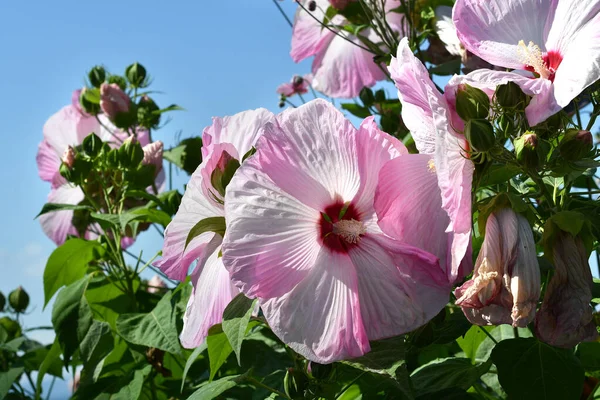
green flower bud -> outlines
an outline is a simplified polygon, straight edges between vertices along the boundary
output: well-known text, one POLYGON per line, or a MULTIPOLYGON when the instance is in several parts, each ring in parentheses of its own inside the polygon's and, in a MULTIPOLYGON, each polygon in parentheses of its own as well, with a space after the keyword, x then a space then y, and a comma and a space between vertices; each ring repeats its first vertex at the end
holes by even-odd
POLYGON ((464 134, 472 150, 479 152, 486 152, 493 148, 495 144, 494 130, 490 122, 484 119, 470 119, 465 124, 464 134))
POLYGON ((100 88, 101 84, 105 82, 106 76, 106 72, 103 66, 96 66, 92 68, 88 74, 88 78, 90 83, 93 87, 100 88))
POLYGON ((483 119, 488 118, 490 106, 490 101, 487 94, 481 90, 466 84, 459 84, 456 94, 456 110, 459 116, 465 121, 473 119, 483 119))
POLYGON ((306 376, 303 372, 293 368, 288 368, 288 369, 284 378, 284 388, 285 392, 291 399, 296 400, 304 399, 305 387, 308 381, 306 376))
POLYGON ((3 312, 6 304, 6 299, 4 295, 0 292, 0 312, 3 312))
POLYGON ((137 117, 140 125, 150 129, 155 128, 159 125, 161 117, 160 113, 156 113, 159 109, 158 105, 151 98, 146 95, 143 95, 138 104, 137 111, 137 117))
POLYGON ((565 134, 559 145, 560 154, 568 161, 577 161, 586 156, 593 149, 593 138, 591 132, 585 130, 569 129, 565 134))
POLYGON ((127 138, 121 146, 118 151, 119 155, 119 161, 121 165, 127 168, 131 167, 136 168, 142 162, 144 157, 144 153, 142 148, 138 141, 132 137, 127 138))
POLYGON ((495 95, 497 101, 500 106, 506 109, 510 109, 523 110, 526 106, 528 101, 528 97, 515 82, 509 82, 508 83, 497 86, 495 95))
POLYGON ((102 140, 94 133, 91 134, 84 138, 82 145, 84 151, 89 157, 94 157, 101 151, 103 144, 102 140))
POLYGON ((18 322, 10 318, 5 316, 5 317, 0 318, 0 325, 8 334, 7 342, 11 340, 22 335, 22 328, 18 322))
POLYGON ((540 165, 541 158, 539 142, 537 135, 534 133, 527 133, 514 140, 515 151, 517 160, 523 165, 528 168, 535 169, 540 165))
POLYGON ((110 75, 108 79, 108 84, 112 84, 114 83, 118 85, 121 90, 125 91, 127 88, 127 83, 124 77, 117 75, 110 75))
POLYGON ((92 115, 96 115, 100 112, 100 108, 99 101, 100 101, 98 89, 83 88, 80 93, 79 102, 82 109, 85 113, 92 115), (97 102, 95 100, 97 92, 97 102))
POLYGON ((20 313, 24 312, 27 308, 30 300, 29 296, 23 288, 20 286, 9 294, 9 304, 16 312, 20 313))
POLYGON ((126 68, 125 75, 130 83, 132 87, 143 87, 147 76, 146 73, 146 69, 140 64, 136 62, 136 63, 130 65, 126 68))

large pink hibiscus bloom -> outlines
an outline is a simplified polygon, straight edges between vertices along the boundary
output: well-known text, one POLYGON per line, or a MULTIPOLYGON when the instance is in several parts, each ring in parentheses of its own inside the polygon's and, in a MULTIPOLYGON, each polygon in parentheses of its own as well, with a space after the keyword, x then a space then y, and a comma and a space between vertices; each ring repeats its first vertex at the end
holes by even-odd
POLYGON ((385 162, 408 153, 400 141, 379 130, 373 118, 366 119, 357 131, 333 105, 321 100, 314 100, 296 109, 289 110, 278 116, 277 122, 268 126, 257 144, 257 153, 237 171, 227 189, 225 199, 226 233, 223 242, 223 261, 237 287, 250 297, 258 297, 265 316, 274 333, 296 351, 311 360, 322 363, 360 356, 370 350, 369 341, 399 335, 419 327, 438 313, 448 301, 449 287, 445 273, 436 257, 418 248, 393 240, 380 229, 372 203, 380 169, 385 162))
POLYGON ((192 263, 197 261, 192 273, 193 292, 189 300, 184 318, 184 326, 180 338, 183 346, 187 348, 197 347, 204 341, 211 326, 221 322, 224 309, 239 291, 233 286, 220 256, 222 238, 220 234, 212 232, 206 232, 195 237, 185 246, 189 233, 198 222, 207 218, 224 216, 223 198, 211 183, 211 176, 216 169, 223 170, 227 163, 235 159, 241 162, 245 154, 253 147, 265 124, 274 121, 275 116, 264 108, 253 111, 243 112, 230 117, 212 119, 214 123, 203 131, 203 162, 192 175, 177 213, 165 231, 162 259, 155 264, 172 279, 184 280, 192 263))
POLYGON ((468 50, 494 65, 520 70, 527 70, 533 72, 543 84, 545 93, 541 99, 534 99, 526 110, 529 123, 533 126, 568 105, 571 100, 600 77, 600 2, 594 0, 457 0, 453 13, 453 18, 460 40, 468 50))
MULTIPOLYGON (((330 5, 329 0, 316 0, 316 9, 312 12, 307 11, 309 0, 298 0, 304 8, 298 7, 295 18, 292 37, 291 57, 295 62, 299 62, 311 56, 315 56, 312 66, 314 88, 328 96, 338 98, 349 98, 357 96, 363 87, 371 87, 378 81, 385 78, 384 67, 372 61, 374 54, 356 45, 363 46, 360 39, 337 27, 345 24, 346 20, 341 15, 337 15, 329 21, 324 21, 326 12, 330 5), (320 22, 325 22, 331 29, 324 28, 320 22)), ((400 6, 400 0, 385 0, 385 8, 388 24, 397 34, 401 32, 403 18, 401 14, 389 11, 400 6)), ((361 35, 367 37, 372 43, 382 43, 381 38, 370 27, 361 31, 361 35)))

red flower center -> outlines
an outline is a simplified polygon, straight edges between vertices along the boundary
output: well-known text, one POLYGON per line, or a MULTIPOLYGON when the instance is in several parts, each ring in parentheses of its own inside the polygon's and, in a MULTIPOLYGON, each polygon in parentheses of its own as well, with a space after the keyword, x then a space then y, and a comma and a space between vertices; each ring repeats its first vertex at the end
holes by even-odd
POLYGON ((349 249, 358 244, 358 237, 364 233, 364 227, 360 221, 360 215, 353 204, 347 204, 339 200, 327 207, 322 213, 319 222, 319 236, 324 246, 335 252, 347 253, 349 249), (340 225, 339 221, 343 221, 340 225))

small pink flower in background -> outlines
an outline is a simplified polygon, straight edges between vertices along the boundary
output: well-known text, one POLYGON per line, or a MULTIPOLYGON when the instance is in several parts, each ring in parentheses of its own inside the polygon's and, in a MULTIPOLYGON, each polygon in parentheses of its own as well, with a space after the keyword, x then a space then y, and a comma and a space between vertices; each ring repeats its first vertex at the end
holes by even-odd
POLYGON ((491 325, 510 324, 515 327, 524 327, 533 321, 540 294, 540 275, 534 238, 528 220, 508 208, 490 214, 487 220, 485 239, 477 260, 473 278, 454 291, 457 298, 456 304, 461 306, 465 315, 474 325, 491 325))
POLYGON ((166 284, 162 278, 158 275, 154 275, 147 283, 148 287, 147 291, 150 293, 160 293, 161 289, 167 287, 166 284))
POLYGON ((237 287, 249 297, 258 297, 264 314, 274 333, 285 343, 310 360, 323 363, 360 356, 370 350, 369 341, 399 335, 419 327, 438 313, 447 302, 450 288, 444 271, 435 256, 415 247, 395 241, 380 230, 373 205, 373 198, 380 168, 391 159, 407 154, 407 150, 401 142, 378 129, 373 117, 366 119, 358 130, 332 105, 322 100, 315 100, 279 115, 276 123, 269 124, 257 144, 257 153, 239 168, 229 185, 225 197, 226 232, 222 247, 223 261, 237 287))
POLYGON ((104 114, 105 114, 112 120, 120 113, 129 111, 131 101, 128 95, 115 83, 109 84, 103 83, 100 88, 100 106, 104 114))
POLYGON ((142 163, 144 165, 156 165, 156 175, 162 170, 163 158, 163 152, 164 146, 162 141, 155 141, 144 146, 143 149, 144 153, 144 157, 142 163))
POLYGON ((187 348, 194 348, 203 343, 211 326, 221 322, 224 309, 239 292, 233 285, 220 255, 222 238, 218 233, 208 232, 197 236, 185 245, 190 230, 200 221, 207 218, 225 216, 221 194, 211 185, 211 176, 215 170, 224 168, 224 163, 235 159, 241 162, 245 154, 252 149, 263 129, 268 124, 274 122, 274 114, 264 109, 257 109, 222 118, 213 118, 213 124, 203 131, 203 161, 191 177, 177 213, 165 231, 165 239, 162 252, 162 259, 155 263, 169 278, 184 280, 192 263, 197 261, 191 274, 194 289, 188 303, 184 319, 184 326, 180 338, 182 345, 187 348))
POLYGON ((581 238, 575 237, 568 233, 560 231, 555 239, 552 254, 554 267, 554 273, 547 286, 542 305, 536 317, 535 326, 536 335, 540 340, 557 347, 571 348, 582 341, 597 341, 598 335, 593 317, 593 310, 591 306, 593 281, 588 260, 588 255, 581 238))
POLYGON ((312 81, 312 74, 307 74, 303 76, 296 75, 292 78, 290 82, 282 84, 277 88, 276 92, 285 96, 290 97, 296 94, 304 94, 308 92, 310 85, 312 81))
MULTIPOLYGON (((343 16, 337 15, 329 21, 325 21, 326 12, 330 5, 329 0, 317 0, 315 10, 309 13, 308 11, 310 0, 298 0, 304 8, 299 6, 295 16, 292 38, 291 57, 295 62, 299 62, 311 56, 315 56, 312 66, 313 80, 312 87, 328 96, 338 98, 349 98, 357 96, 363 87, 372 87, 377 81, 385 79, 384 67, 374 62, 372 53, 356 45, 364 46, 358 38, 336 27, 331 30, 323 27, 319 21, 324 21, 327 25, 343 25, 347 22, 343 16)), ((386 0, 385 9, 389 26, 396 32, 402 32, 403 16, 399 13, 391 11, 401 5, 400 0, 386 0)), ((361 35, 376 43, 381 42, 381 38, 370 28, 361 31, 361 35)))
POLYGON ((595 81, 600 74, 600 2, 593 0, 566 0, 544 1, 522 0, 457 0, 454 7, 453 17, 458 36, 468 51, 497 66, 533 72, 539 81, 543 81, 544 91, 538 98, 533 100, 526 110, 530 125, 535 125, 568 105, 570 101, 595 81))

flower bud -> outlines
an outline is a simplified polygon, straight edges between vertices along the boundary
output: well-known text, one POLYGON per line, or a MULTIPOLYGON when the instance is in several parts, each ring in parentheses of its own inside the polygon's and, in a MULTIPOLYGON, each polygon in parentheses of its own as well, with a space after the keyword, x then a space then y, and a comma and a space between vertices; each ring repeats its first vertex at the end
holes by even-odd
POLYGON ((140 126, 145 127, 150 129, 155 128, 159 125, 161 117, 160 113, 156 113, 159 109, 158 105, 151 98, 144 94, 141 98, 138 104, 137 115, 140 126))
POLYGON ((79 98, 79 103, 82 111, 87 114, 92 115, 97 115, 100 111, 100 107, 99 103, 95 103, 89 100, 87 93, 90 92, 97 91, 97 89, 93 89, 91 90, 87 88, 83 88, 80 93, 79 98))
POLYGON ((136 167, 143 161, 144 157, 144 152, 141 146, 137 140, 132 136, 130 136, 125 140, 121 146, 118 151, 119 158, 119 162, 122 166, 127 167, 136 167))
POLYGON ((143 147, 143 152, 144 154, 142 162, 143 165, 155 165, 156 169, 154 174, 158 174, 162 168, 163 154, 163 143, 160 141, 156 141, 143 147))
POLYGON ((62 158, 61 159, 62 163, 70 170, 72 169, 75 161, 75 152, 73 147, 69 145, 63 154, 62 158))
POLYGON ((130 65, 126 68, 125 75, 130 83, 134 87, 141 87, 146 79, 147 75, 146 70, 142 65, 136 62, 130 65))
POLYGON ((527 133, 514 140, 515 151, 517 160, 522 163, 525 167, 535 169, 540 165, 541 160, 538 142, 538 136, 534 133, 527 133))
POLYGON ((555 269, 552 277, 546 288, 545 296, 535 322, 536 336, 541 340, 556 347, 570 348, 582 341, 595 341, 598 335, 593 318, 593 310, 591 306, 593 281, 586 251, 582 239, 566 232, 560 231, 555 236, 552 251, 552 256, 555 269))
POLYGON ((103 66, 96 66, 92 68, 88 74, 88 78, 90 83, 93 87, 100 88, 101 85, 105 82, 106 76, 106 72, 103 66))
POLYGON ((12 308, 18 313, 22 313, 26 310, 28 306, 30 301, 29 296, 25 290, 20 286, 9 294, 9 303, 12 308))
POLYGON ((95 157, 101 150, 103 146, 102 141, 96 134, 92 133, 85 137, 82 144, 82 148, 87 155, 91 157, 95 157))
POLYGON ((124 77, 117 75, 110 75, 108 79, 108 83, 111 84, 116 84, 121 90, 125 91, 127 88, 127 83, 124 77))
POLYGON ((489 116, 490 102, 488 95, 480 89, 471 86, 467 84, 460 84, 457 89, 456 96, 456 110, 458 114, 464 121, 468 121, 472 119, 484 119, 489 116))
POLYGON ((540 275, 533 235, 530 225, 526 219, 509 208, 504 208, 489 215, 486 225, 485 238, 475 266, 473 278, 454 291, 457 298, 456 304, 460 305, 466 317, 471 323, 479 325, 489 325, 510 324, 515 327, 524 327, 533 320, 540 291, 540 275))
POLYGON ((103 112, 112 120, 120 113, 125 113, 129 111, 130 103, 130 97, 120 88, 118 84, 114 83, 109 84, 103 83, 100 89, 100 106, 103 112))
POLYGON ((3 312, 6 304, 6 299, 4 295, 0 292, 0 312, 3 312))
POLYGON ((577 161, 586 156, 593 149, 593 138, 591 132, 586 130, 568 129, 559 145, 560 154, 568 161, 577 161))
POLYGON ((147 286, 148 284, 147 292, 150 293, 158 293, 160 292, 162 288, 166 288, 166 284, 165 283, 158 275, 155 275, 148 281, 147 286))
POLYGON ((464 133, 466 138, 469 143, 472 150, 479 152, 488 152, 495 144, 495 139, 493 127, 490 122, 484 119, 469 119, 465 124, 464 133))
POLYGON ((316 10, 317 6, 317 5, 316 1, 312 0, 308 2, 308 9, 310 12, 314 12, 316 10))
POLYGON ((285 392, 289 398, 293 400, 297 400, 304 399, 304 395, 307 379, 305 375, 302 371, 289 367, 284 378, 284 388, 285 392))
POLYGON ((495 96, 496 96, 496 100, 500 106, 506 109, 510 109, 523 110, 527 104, 527 97, 525 94, 517 84, 511 81, 508 82, 508 83, 497 86, 495 96))

